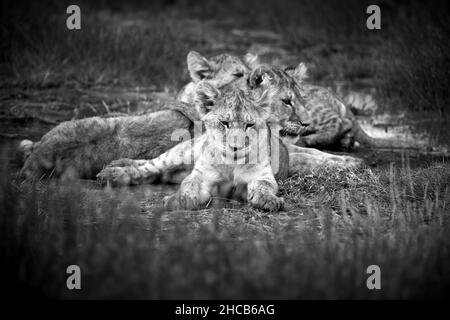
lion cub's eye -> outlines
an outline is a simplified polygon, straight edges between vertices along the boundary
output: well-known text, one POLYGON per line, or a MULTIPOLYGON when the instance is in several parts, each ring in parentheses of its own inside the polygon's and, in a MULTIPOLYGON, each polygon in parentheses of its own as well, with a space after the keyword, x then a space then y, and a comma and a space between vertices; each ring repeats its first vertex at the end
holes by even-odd
POLYGON ((284 98, 283 100, 282 98, 282 102, 287 105, 292 106, 292 102, 290 98, 284 98))
POLYGON ((235 77, 240 78, 244 76, 244 73, 242 72, 237 72, 233 74, 235 77))
POLYGON ((229 128, 229 123, 230 122, 226 121, 219 120, 219 121, 224 127, 229 128))
POLYGON ((245 130, 247 130, 255 125, 255 123, 246 123, 245 126, 245 130))

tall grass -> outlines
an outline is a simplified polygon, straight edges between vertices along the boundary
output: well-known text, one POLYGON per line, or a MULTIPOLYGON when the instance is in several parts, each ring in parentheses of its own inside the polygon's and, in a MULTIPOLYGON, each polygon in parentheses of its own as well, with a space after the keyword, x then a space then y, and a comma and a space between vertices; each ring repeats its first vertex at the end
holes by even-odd
POLYGON ((153 12, 154 6, 145 6, 140 10, 131 11, 120 5, 115 11, 113 6, 108 7, 103 6, 97 7, 84 0, 79 3, 81 10, 81 30, 70 31, 66 27, 66 8, 70 3, 62 1, 47 1, 39 2, 5 1, 2 5, 1 27, 2 45, 0 60, 2 72, 6 76, 2 80, 4 86, 13 83, 30 86, 46 86, 73 85, 74 82, 83 85, 153 85, 159 87, 179 85, 187 80, 183 78, 187 53, 195 44, 196 39, 184 38, 183 27, 175 20, 159 14, 161 10, 153 12))
POLYGON ((450 97, 448 88, 450 87, 450 44, 448 40, 450 36, 450 18, 448 17, 449 5, 447 1, 437 1, 427 4, 417 1, 411 1, 409 5, 404 7, 393 22, 381 56, 379 85, 383 93, 400 101, 401 105, 413 111, 427 111, 432 113, 449 114, 450 108, 450 97))
POLYGON ((3 178, 0 202, 0 267, 5 279, 3 289, 17 296, 64 298, 347 298, 441 298, 449 294, 450 240, 449 235, 450 167, 446 164, 436 164, 413 172, 408 169, 367 169, 357 172, 323 169, 309 176, 291 178, 282 183, 281 191, 290 207, 288 211, 271 214, 249 209, 213 209, 196 212, 163 212, 152 203, 120 190, 106 190, 88 189, 76 183, 45 183, 18 188, 3 178), (81 291, 69 291, 66 287, 66 267, 73 264, 79 265, 82 272, 81 291), (373 263, 381 267, 381 290, 369 291, 366 286, 366 268, 373 263))

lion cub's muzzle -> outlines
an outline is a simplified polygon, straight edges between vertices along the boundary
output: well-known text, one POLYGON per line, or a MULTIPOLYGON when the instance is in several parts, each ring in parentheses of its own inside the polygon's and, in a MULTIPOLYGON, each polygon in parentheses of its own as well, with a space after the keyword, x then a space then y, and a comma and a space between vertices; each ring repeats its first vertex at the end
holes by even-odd
POLYGON ((238 123, 229 123, 226 127, 225 134, 223 138, 224 154, 227 158, 231 158, 238 159, 248 157, 250 152, 253 150, 257 152, 260 132, 256 128, 255 122, 246 122, 242 123, 236 122, 238 123), (252 146, 257 146, 253 149, 252 146))

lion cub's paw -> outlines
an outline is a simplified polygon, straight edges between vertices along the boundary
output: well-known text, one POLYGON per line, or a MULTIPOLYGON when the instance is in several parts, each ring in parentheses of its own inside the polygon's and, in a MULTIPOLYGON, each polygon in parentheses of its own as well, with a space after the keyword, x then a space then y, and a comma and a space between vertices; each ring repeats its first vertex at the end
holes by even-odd
POLYGON ((167 196, 163 199, 163 205, 166 209, 171 210, 198 210, 204 208, 207 203, 211 197, 208 191, 202 190, 200 186, 196 184, 189 184, 189 186, 185 188, 181 189, 173 195, 167 196))
POLYGON ((266 193, 258 191, 251 194, 249 194, 248 201, 253 207, 266 211, 277 211, 281 210, 284 206, 284 199, 275 195, 271 193, 266 193))
POLYGON ((199 197, 196 196, 192 194, 185 194, 175 193, 175 194, 168 196, 164 197, 163 200, 163 205, 165 209, 172 210, 194 210, 199 209, 199 208, 201 204, 199 197))
POLYGON ((177 199, 177 193, 171 195, 163 197, 163 207, 168 210, 175 210, 179 209, 179 207, 177 199))
POLYGON ((199 209, 199 208, 202 203, 202 202, 199 195, 199 190, 193 186, 192 187, 194 188, 190 189, 186 189, 182 191, 180 189, 180 192, 178 198, 178 202, 181 209, 190 210, 194 210, 199 209))
POLYGON ((132 182, 132 178, 128 171, 123 167, 106 167, 96 176, 98 181, 103 185, 105 185, 109 183, 113 186, 129 186, 132 182))

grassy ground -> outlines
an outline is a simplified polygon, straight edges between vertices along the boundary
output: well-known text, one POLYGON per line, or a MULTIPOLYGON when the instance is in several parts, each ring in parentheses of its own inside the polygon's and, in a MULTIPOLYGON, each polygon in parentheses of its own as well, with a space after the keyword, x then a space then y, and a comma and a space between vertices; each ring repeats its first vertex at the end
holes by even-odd
MULTIPOLYGON (((0 269, 6 277, 3 287, 14 295, 78 298, 433 298, 449 296, 450 240, 449 236, 450 166, 445 161, 419 162, 411 170, 397 161, 394 167, 385 166, 353 172, 322 169, 309 176, 293 177, 281 183, 281 192, 288 203, 288 210, 277 214, 264 213, 241 206, 192 212, 163 212, 158 209, 159 199, 169 190, 138 188, 102 190, 92 185, 52 182, 19 187, 7 180, 9 169, 2 170, 0 200, 0 269), (66 291, 66 266, 77 263, 82 269, 82 291, 66 291), (378 263, 382 273, 382 291, 369 291, 366 287, 366 267, 378 263)), ((307 61, 312 81, 337 88, 340 84, 374 91, 380 101, 390 108, 423 111, 430 118, 448 114, 449 61, 447 3, 439 1, 424 5, 417 1, 382 2, 382 31, 370 32, 365 27, 365 1, 327 1, 318 6, 316 1, 183 1, 111 2, 106 10, 103 3, 79 2, 82 12, 82 30, 74 32, 65 29, 65 1, 26 2, 2 1, 0 15, 0 69, 2 75, 0 86, 2 112, 9 98, 16 104, 31 97, 44 105, 50 98, 64 119, 94 115, 82 110, 105 109, 104 104, 122 112, 130 107, 104 88, 144 87, 148 90, 167 90, 173 92, 188 80, 184 61, 187 51, 194 49, 207 55, 228 52, 241 54, 250 49, 266 48, 285 50, 268 52, 264 58, 289 64, 307 61), (283 35, 282 39, 276 36, 242 35, 242 31, 268 29, 283 35)), ((53 114, 52 106, 43 105, 33 117, 53 114)), ((45 117, 47 126, 36 129, 37 136, 54 124, 45 117)), ((3 163, 10 157, 2 155, 3 163)))
POLYGON ((164 212, 157 209, 162 193, 128 189, 103 190, 69 183, 37 185, 19 194, 17 188, 2 179, 0 229, 0 269, 6 277, 2 287, 15 295, 44 295, 48 297, 79 298, 367 298, 441 298, 449 295, 450 240, 449 235, 450 165, 436 163, 431 166, 412 171, 406 168, 366 169, 356 172, 330 170, 325 168, 307 177, 293 177, 281 183, 281 191, 290 209, 279 213, 263 213, 243 206, 226 209, 213 209, 196 212, 164 212), (78 264, 82 271, 82 290, 75 292, 66 289, 66 266, 78 264), (366 288, 366 268, 373 263, 381 267, 381 290, 371 291, 366 288))

